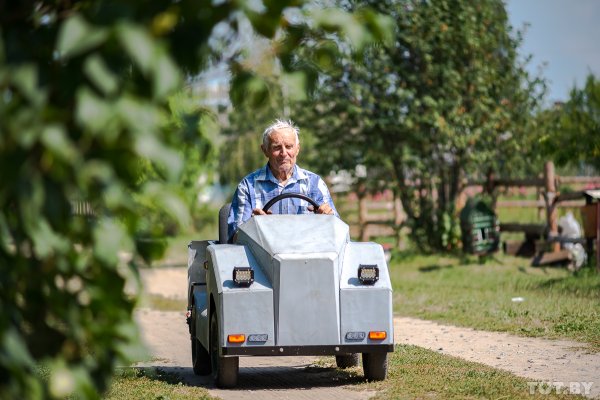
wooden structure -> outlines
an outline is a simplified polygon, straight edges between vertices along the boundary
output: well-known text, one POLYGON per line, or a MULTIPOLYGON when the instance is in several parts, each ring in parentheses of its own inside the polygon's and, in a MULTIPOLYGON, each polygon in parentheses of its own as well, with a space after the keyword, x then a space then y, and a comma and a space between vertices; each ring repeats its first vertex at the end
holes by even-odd
POLYGON ((586 201, 586 205, 582 208, 582 212, 584 221, 584 235, 587 242, 588 254, 591 254, 593 245, 594 238, 596 241, 596 269, 600 274, 600 190, 591 190, 584 193, 586 201))
MULTIPOLYGON (((514 254, 522 252, 528 254, 532 252, 538 255, 533 259, 541 264, 558 262, 561 258, 568 262, 570 258, 561 248, 561 243, 587 243, 588 253, 591 257, 593 246, 593 238, 599 238, 597 219, 593 219, 593 215, 600 213, 600 190, 571 192, 563 194, 559 192, 559 183, 573 183, 592 182, 600 187, 600 178, 567 177, 563 178, 556 176, 553 162, 546 162, 543 177, 528 179, 495 179, 492 173, 488 174, 488 178, 484 185, 485 190, 491 194, 496 187, 533 187, 537 189, 541 199, 536 201, 493 202, 495 207, 537 207, 544 210, 546 215, 545 224, 500 223, 500 232, 524 232, 526 239, 523 245, 528 248, 525 250, 521 247, 513 243, 504 247, 514 254), (587 240, 562 238, 559 234, 558 225, 558 207, 581 207, 585 198, 587 214, 584 218, 585 223, 587 240), (543 256, 544 251, 540 251, 539 239, 543 239, 550 244, 550 255, 543 256), (594 224, 594 228, 590 228, 590 224, 594 224), (592 236, 589 232, 596 232, 592 236)), ((596 245, 597 268, 600 272, 600 246, 596 245)))
MULTIPOLYGON (((570 177, 556 176, 553 162, 547 162, 544 166, 544 173, 538 177, 518 179, 495 178, 493 173, 489 173, 485 182, 464 182, 465 188, 457 201, 456 209, 460 211, 466 202, 467 192, 475 193, 485 191, 492 194, 496 188, 514 189, 531 188, 535 189, 538 195, 538 200, 493 200, 492 207, 495 212, 499 208, 536 208, 544 223, 538 224, 514 222, 509 221, 500 224, 500 232, 524 232, 528 248, 525 254, 532 256, 546 249, 548 243, 552 253, 560 251, 561 243, 578 241, 587 245, 590 258, 592 254, 590 250, 594 242, 593 238, 574 240, 561 238, 558 231, 558 207, 581 207, 588 203, 588 209, 592 210, 592 205, 599 207, 600 200, 586 197, 583 190, 572 193, 560 193, 561 185, 585 186, 600 188, 600 177, 570 177)), ((374 195, 369 194, 363 187, 344 196, 347 210, 350 216, 349 221, 352 236, 367 242, 372 236, 394 236, 399 246, 400 237, 399 233, 406 218, 400 200, 394 197, 391 191, 374 195)), ((518 244, 512 243, 507 244, 511 254, 519 254, 523 243, 518 244)), ((406 186, 412 186, 414 182, 406 182, 406 186)), ((557 255, 541 259, 554 259, 557 255)), ((433 190, 432 197, 437 194, 433 190)))

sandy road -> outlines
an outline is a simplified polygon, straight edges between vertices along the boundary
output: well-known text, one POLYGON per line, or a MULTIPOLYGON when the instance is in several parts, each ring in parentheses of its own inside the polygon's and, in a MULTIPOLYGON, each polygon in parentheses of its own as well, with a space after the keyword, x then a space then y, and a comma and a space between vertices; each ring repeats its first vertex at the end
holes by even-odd
POLYGON ((212 395, 226 400, 273 399, 307 400, 311 399, 354 400, 368 399, 374 392, 363 390, 357 390, 351 387, 361 383, 363 378, 338 373, 337 369, 311 366, 317 357, 240 357, 240 373, 237 387, 232 390, 224 390, 216 388, 209 377, 194 376, 191 366, 190 340, 183 312, 165 312, 149 310, 141 310, 135 315, 142 332, 142 336, 152 355, 152 361, 140 365, 157 366, 166 371, 177 373, 188 384, 206 387, 212 395))
MULTIPOLYGON (((153 358, 150 364, 178 374, 189 384, 207 387, 212 395, 228 400, 257 398, 266 399, 367 399, 375 393, 360 388, 361 379, 347 374, 340 374, 336 369, 311 366, 316 357, 251 357, 241 358, 239 384, 235 390, 218 390, 208 378, 194 376, 191 367, 190 342, 183 312, 164 312, 145 309, 137 312, 136 317, 140 325, 143 339, 147 344, 153 358)), ((569 384, 573 383, 591 385, 587 397, 600 398, 600 354, 584 351, 581 343, 520 337, 502 333, 479 331, 410 318, 396 317, 395 322, 395 343, 400 344, 412 344, 450 355, 502 369, 534 381, 569 384)), ((148 292, 174 298, 185 296, 185 268, 166 268, 144 272, 143 278, 148 292)))

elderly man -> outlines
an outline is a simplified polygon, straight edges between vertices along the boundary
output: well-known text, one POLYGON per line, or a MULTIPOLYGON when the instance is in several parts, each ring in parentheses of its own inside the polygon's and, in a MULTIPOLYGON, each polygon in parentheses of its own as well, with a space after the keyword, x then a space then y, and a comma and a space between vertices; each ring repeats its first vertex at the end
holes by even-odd
POLYGON ((228 235, 231 240, 238 227, 253 215, 276 214, 302 214, 314 211, 319 214, 332 214, 338 216, 327 186, 320 176, 297 166, 296 159, 300 150, 299 129, 290 121, 278 120, 264 130, 261 148, 268 161, 266 165, 245 177, 238 186, 233 198, 230 212, 228 218, 228 235), (301 193, 311 198, 320 205, 316 211, 303 200, 296 198, 287 198, 280 201, 265 213, 262 209, 267 202, 279 194, 292 192, 301 193))

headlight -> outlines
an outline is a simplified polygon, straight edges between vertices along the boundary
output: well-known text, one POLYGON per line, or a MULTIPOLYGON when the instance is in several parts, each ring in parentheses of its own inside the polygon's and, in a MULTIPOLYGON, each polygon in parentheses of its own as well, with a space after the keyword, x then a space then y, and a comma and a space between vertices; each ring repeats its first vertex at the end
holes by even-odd
POLYGON ((248 267, 234 267, 233 272, 233 280, 236 285, 242 287, 249 287, 254 281, 254 272, 252 268, 248 267))
POLYGON ((360 264, 358 271, 358 278, 362 284, 371 285, 378 281, 379 277, 379 270, 377 265, 364 265, 360 264))

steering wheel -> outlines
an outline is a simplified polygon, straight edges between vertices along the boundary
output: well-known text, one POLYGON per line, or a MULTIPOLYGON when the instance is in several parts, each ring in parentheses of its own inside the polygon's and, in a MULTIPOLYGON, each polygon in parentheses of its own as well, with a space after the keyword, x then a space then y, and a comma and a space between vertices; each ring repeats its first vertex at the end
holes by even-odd
POLYGON ((266 212, 269 210, 272 205, 281 200, 288 198, 298 198, 306 201, 310 203, 314 207, 313 212, 317 212, 315 211, 320 207, 313 199, 301 193, 290 192, 288 193, 283 193, 273 198, 263 207, 263 211, 266 212))

